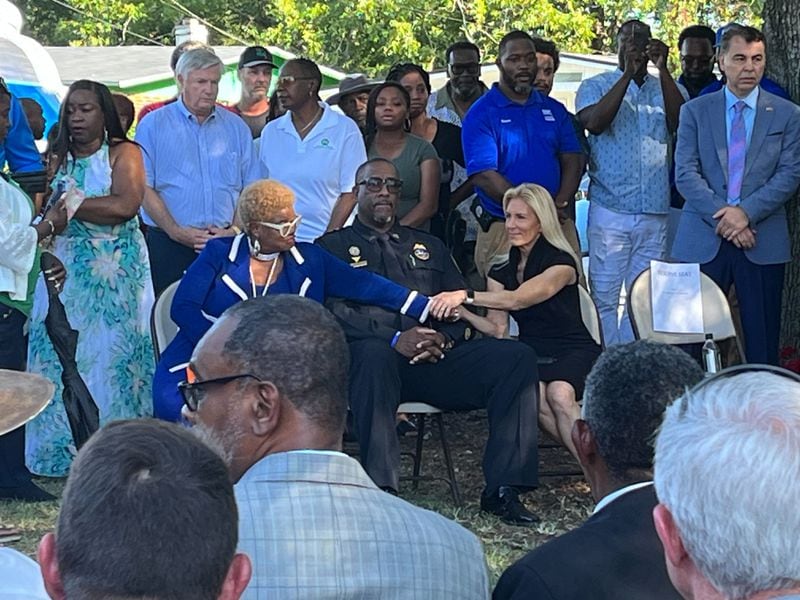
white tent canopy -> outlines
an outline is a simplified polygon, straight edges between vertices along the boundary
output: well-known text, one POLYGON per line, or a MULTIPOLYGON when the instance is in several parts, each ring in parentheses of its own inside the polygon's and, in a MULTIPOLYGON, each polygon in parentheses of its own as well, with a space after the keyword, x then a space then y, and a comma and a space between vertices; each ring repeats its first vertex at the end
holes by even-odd
POLYGON ((22 16, 18 8, 8 0, 0 0, 0 76, 10 83, 39 86, 43 91, 54 95, 60 99, 63 94, 64 88, 55 63, 45 49, 35 40, 21 34, 22 16))

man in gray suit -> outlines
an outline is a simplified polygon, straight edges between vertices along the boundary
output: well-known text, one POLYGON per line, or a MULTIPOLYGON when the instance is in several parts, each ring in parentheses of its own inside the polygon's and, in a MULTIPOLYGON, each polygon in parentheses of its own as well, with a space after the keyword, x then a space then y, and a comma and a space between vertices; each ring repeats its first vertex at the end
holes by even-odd
POLYGON ((785 204, 800 186, 800 107, 758 87, 766 65, 766 49, 763 34, 755 28, 735 26, 728 29, 723 36, 720 51, 720 67, 726 75, 726 85, 721 91, 700 97, 682 106, 676 151, 676 182, 678 190, 686 200, 672 250, 673 259, 700 263, 702 271, 716 281, 725 292, 734 284, 741 309, 746 358, 750 362, 777 364, 784 266, 791 258, 785 204))
POLYGON ((311 300, 290 295, 254 298, 229 308, 198 343, 187 372, 189 383, 181 384, 186 415, 204 437, 215 440, 228 457, 240 515, 239 548, 251 558, 254 574, 243 598, 295 600, 366 598, 394 599, 409 598, 475 600, 488 598, 488 578, 481 545, 475 536, 456 523, 379 490, 356 461, 340 452, 346 415, 349 354, 343 331, 329 312, 311 300))

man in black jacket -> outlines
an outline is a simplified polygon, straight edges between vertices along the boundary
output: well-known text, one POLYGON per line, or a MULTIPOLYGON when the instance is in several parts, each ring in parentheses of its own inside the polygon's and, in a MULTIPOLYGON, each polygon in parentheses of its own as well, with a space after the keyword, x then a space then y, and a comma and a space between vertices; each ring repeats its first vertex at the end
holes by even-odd
POLYGON ((702 378, 703 372, 689 356, 677 348, 645 341, 611 347, 599 357, 586 381, 582 419, 575 422, 572 435, 583 470, 597 504, 592 516, 580 527, 537 548, 509 568, 501 577, 493 595, 493 600, 519 600, 533 598, 540 600, 681 600, 668 578, 663 551, 655 530, 652 513, 658 502, 652 483, 653 437, 667 405, 702 378))
MULTIPOLYGON (((379 308, 333 299, 326 305, 337 316, 347 335, 351 354, 350 401, 359 440, 362 465, 378 486, 395 493, 398 489, 400 453, 395 430, 395 413, 401 401, 423 401, 444 410, 487 409, 490 429, 482 465, 487 484, 481 499, 481 508, 513 524, 529 524, 539 520, 519 501, 519 493, 537 486, 537 420, 538 378, 535 353, 528 347, 515 341, 490 339, 470 340, 471 330, 464 322, 434 323, 422 328, 411 319, 379 308)), ((320 237, 316 243, 355 268, 365 268, 432 297, 439 292, 466 288, 464 281, 442 241, 425 232, 399 225, 394 217, 402 183, 392 162, 373 158, 358 169, 354 191, 358 202, 358 216, 352 226, 320 237)))

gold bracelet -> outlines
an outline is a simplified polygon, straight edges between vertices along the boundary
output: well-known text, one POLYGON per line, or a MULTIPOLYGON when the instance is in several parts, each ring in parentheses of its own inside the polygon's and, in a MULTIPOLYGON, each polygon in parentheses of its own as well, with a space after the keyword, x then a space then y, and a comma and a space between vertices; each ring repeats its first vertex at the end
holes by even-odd
POLYGON ((44 219, 43 222, 47 223, 50 227, 50 232, 47 237, 49 237, 55 234, 55 227, 53 222, 49 219, 44 219))

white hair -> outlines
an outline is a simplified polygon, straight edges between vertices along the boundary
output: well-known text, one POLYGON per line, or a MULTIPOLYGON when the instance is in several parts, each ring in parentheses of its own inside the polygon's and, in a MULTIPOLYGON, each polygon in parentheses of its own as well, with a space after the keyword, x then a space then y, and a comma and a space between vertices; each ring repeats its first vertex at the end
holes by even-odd
POLYGON ((699 570, 717 590, 730 600, 742 600, 762 591, 788 589, 800 583, 800 384, 785 376, 764 372, 747 372, 713 381, 693 392, 687 392, 667 409, 655 448, 655 485, 659 500, 671 513, 686 550, 699 570))
POLYGON ((201 47, 184 52, 180 57, 176 65, 175 71, 176 75, 181 77, 185 80, 189 73, 193 71, 205 69, 216 66, 222 71, 224 70, 224 65, 221 59, 216 55, 212 49, 205 47, 201 47))

